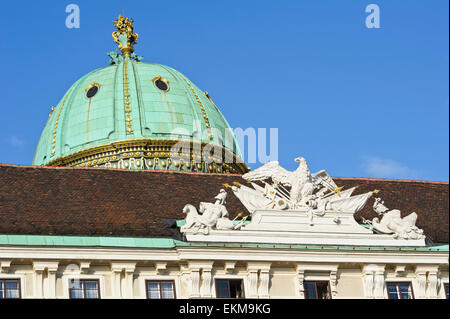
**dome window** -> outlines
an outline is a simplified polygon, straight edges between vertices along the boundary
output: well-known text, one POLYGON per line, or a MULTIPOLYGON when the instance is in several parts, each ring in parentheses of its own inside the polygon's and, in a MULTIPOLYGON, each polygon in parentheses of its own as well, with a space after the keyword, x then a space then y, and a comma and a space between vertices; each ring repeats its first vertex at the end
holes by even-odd
POLYGON ((98 92, 101 85, 95 82, 94 82, 91 84, 85 89, 86 93, 86 97, 90 99, 91 98, 95 96, 98 92))
POLYGON ((166 79, 160 76, 157 76, 152 80, 155 86, 160 90, 166 92, 169 90, 169 81, 166 79))

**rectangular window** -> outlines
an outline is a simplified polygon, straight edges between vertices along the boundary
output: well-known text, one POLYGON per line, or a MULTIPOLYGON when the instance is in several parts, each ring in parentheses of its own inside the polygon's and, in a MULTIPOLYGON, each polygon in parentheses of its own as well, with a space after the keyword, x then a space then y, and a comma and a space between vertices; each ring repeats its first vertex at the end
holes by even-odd
POLYGON ((173 280, 166 281, 160 280, 147 280, 146 285, 147 299, 175 299, 175 284, 173 280))
POLYGON ((387 285, 388 295, 389 299, 413 299, 413 294, 411 284, 410 282, 388 282, 387 285))
POLYGON ((446 299, 450 299, 449 294, 449 283, 444 283, 444 287, 446 299))
POLYGON ((243 283, 242 279, 217 279, 215 280, 216 292, 216 297, 219 298, 231 298, 240 299, 244 298, 244 294, 243 283))
POLYGON ((69 283, 69 295, 71 299, 100 299, 99 284, 99 280, 93 279, 71 279, 69 283))
POLYGON ((305 299, 331 299, 331 293, 328 281, 306 281, 304 282, 305 294, 305 299))
POLYGON ((20 283, 20 279, 0 279, 0 299, 16 299, 21 298, 20 283))

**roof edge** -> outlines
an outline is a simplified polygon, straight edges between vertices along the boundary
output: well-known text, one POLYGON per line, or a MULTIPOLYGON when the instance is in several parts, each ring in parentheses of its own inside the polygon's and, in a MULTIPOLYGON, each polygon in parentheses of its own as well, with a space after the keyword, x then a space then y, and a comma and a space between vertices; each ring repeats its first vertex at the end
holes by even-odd
POLYGON ((449 182, 447 181, 439 181, 421 180, 417 180, 397 179, 379 178, 359 177, 341 177, 333 176, 333 178, 344 180, 359 180, 376 181, 397 182, 402 182, 419 183, 423 183, 444 184, 449 184, 449 182))
POLYGON ((401 251, 434 252, 449 252, 449 244, 444 245, 424 247, 394 247, 372 246, 353 246, 315 245, 283 244, 219 243, 187 242, 182 241, 171 238, 154 238, 132 237, 100 237, 78 236, 61 236, 39 235, 0 235, 0 245, 7 246, 53 246, 70 247, 113 247, 136 248, 163 248, 167 249, 179 247, 189 247, 244 248, 282 249, 303 250, 341 250, 364 251, 401 251))
MULTIPOLYGON (((241 174, 223 173, 215 173, 193 172, 185 171, 163 170, 139 169, 122 169, 116 168, 94 167, 82 167, 60 166, 32 165, 11 164, 5 163, 0 163, 0 167, 30 168, 33 169, 45 169, 68 170, 103 170, 118 171, 125 172, 123 171, 138 172, 159 172, 166 173, 185 174, 208 175, 231 176, 242 176, 241 174)), ((438 184, 448 185, 450 183, 447 181, 439 181, 417 180, 411 180, 391 179, 379 178, 357 177, 341 177, 333 176, 333 178, 344 180, 361 180, 374 181, 397 182, 419 183, 438 184)))
POLYGON ((8 164, 4 164, 0 163, 0 167, 24 168, 31 169, 39 169, 62 170, 105 170, 109 171, 132 172, 141 172, 164 173, 182 174, 199 175, 203 175, 208 176, 212 175, 223 176, 232 176, 241 177, 243 174, 223 173, 213 173, 199 172, 181 171, 169 170, 137 169, 128 169, 118 168, 96 167, 84 167, 62 166, 56 166, 34 165, 24 165, 8 164))

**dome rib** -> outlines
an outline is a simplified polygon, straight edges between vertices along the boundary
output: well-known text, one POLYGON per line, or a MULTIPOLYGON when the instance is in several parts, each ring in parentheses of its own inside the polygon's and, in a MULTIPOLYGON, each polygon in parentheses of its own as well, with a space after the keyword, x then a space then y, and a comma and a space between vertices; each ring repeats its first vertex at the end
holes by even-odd
POLYGON ((145 136, 144 131, 143 112, 143 108, 144 104, 141 92, 141 89, 140 84, 137 79, 139 78, 137 68, 135 68, 135 63, 137 62, 132 61, 131 65, 132 65, 134 79, 135 81, 136 97, 138 102, 139 120, 140 130, 139 128, 140 136, 144 137, 145 136))

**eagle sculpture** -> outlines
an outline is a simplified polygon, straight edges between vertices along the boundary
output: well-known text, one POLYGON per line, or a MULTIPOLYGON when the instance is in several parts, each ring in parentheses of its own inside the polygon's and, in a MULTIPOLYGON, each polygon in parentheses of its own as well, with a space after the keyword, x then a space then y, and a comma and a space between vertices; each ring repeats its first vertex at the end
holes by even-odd
POLYGON ((324 169, 312 175, 307 165, 305 158, 299 157, 294 160, 299 163, 298 168, 292 172, 285 169, 280 166, 278 161, 272 161, 267 163, 261 167, 242 176, 245 180, 252 181, 263 181, 271 178, 274 183, 290 187, 290 200, 295 203, 299 202, 307 195, 311 195, 314 190, 325 187, 327 189, 333 192, 339 192, 339 189, 332 179, 324 169))

